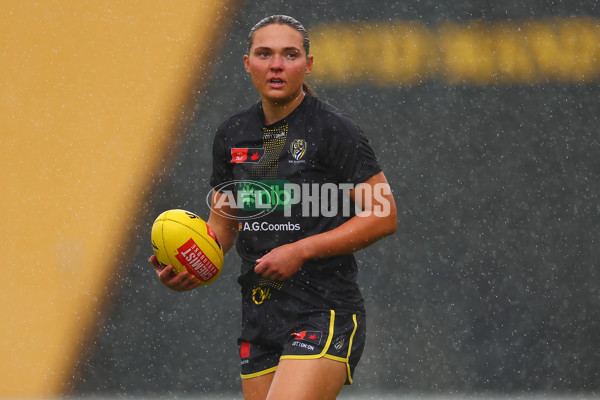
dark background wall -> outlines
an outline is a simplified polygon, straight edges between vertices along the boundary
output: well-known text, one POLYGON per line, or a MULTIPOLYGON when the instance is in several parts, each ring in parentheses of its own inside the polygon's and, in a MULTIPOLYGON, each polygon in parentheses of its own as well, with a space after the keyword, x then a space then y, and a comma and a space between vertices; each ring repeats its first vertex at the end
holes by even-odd
MULTIPOLYGON (((598 268, 600 147, 599 136, 600 87, 596 83, 564 84, 550 81, 536 85, 448 86, 433 80, 412 87, 328 86, 315 87, 320 97, 348 112, 365 131, 381 161, 393 189, 399 212, 398 233, 359 253, 360 281, 367 303, 369 333, 366 351, 356 374, 356 390, 441 392, 600 391, 600 362, 596 354, 600 344, 600 305, 598 268)), ((176 160, 165 164, 164 175, 156 178, 154 196, 140 206, 141 218, 109 297, 113 301, 90 343, 90 352, 82 357, 72 383, 73 393, 168 393, 236 392, 240 389, 236 340, 239 329, 239 292, 235 279, 239 268, 237 255, 228 254, 223 275, 212 285, 187 294, 171 293, 159 283, 146 259, 151 253, 149 234, 154 217, 167 208, 185 208, 207 216, 206 197, 211 166, 211 143, 214 130, 225 117, 258 99, 241 65, 248 29, 263 16, 278 13, 292 14, 307 26, 325 21, 416 20, 431 24, 444 20, 461 22, 482 18, 489 22, 510 19, 581 15, 600 16, 596 2, 508 1, 501 7, 492 1, 410 1, 400 3, 348 1, 341 7, 332 2, 288 1, 284 5, 274 1, 242 3, 231 21, 221 54, 215 55, 208 86, 199 92, 194 113, 181 124, 186 137, 176 149, 176 160)))

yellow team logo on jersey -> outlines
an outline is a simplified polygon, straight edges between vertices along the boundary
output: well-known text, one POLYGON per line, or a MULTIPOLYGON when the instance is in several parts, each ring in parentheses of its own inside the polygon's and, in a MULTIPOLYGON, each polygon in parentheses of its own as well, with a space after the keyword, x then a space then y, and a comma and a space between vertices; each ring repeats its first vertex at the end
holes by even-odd
POLYGON ((297 160, 299 160, 304 156, 306 149, 306 143, 304 139, 295 139, 291 144, 290 148, 290 152, 293 158, 297 160))

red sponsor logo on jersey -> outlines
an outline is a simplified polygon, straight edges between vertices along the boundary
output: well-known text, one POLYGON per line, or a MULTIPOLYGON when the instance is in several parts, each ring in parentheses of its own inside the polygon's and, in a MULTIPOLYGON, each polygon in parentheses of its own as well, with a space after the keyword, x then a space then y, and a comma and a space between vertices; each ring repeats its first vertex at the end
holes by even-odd
POLYGON ((213 263, 202 251, 191 237, 188 241, 178 248, 178 252, 175 256, 177 259, 187 270, 191 274, 202 281, 206 282, 210 280, 219 273, 218 269, 213 263))
POLYGON ((258 163, 263 156, 264 156, 265 150, 264 148, 231 148, 231 154, 232 156, 231 163, 258 163))
POLYGON ((248 152, 248 148, 232 148, 231 151, 232 158, 231 163, 241 163, 246 161, 247 160, 248 152))
POLYGON ((292 333, 292 336, 294 336, 296 340, 300 340, 313 343, 320 344, 320 343, 322 336, 322 332, 320 331, 301 331, 303 332, 292 333))
POLYGON ((243 342, 240 347, 240 357, 241 359, 248 358, 250 355, 250 343, 248 342, 243 342))

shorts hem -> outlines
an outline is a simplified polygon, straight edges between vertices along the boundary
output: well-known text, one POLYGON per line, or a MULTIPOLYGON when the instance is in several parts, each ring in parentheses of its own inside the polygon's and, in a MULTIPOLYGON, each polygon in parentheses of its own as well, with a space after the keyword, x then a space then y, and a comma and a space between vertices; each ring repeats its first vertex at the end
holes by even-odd
POLYGON ((276 365, 275 367, 249 374, 240 374, 241 378, 241 379, 245 380, 246 379, 250 379, 258 377, 272 373, 276 371, 277 367, 276 365))
POLYGON ((327 354, 326 354, 322 357, 329 359, 340 362, 345 363, 347 364, 349 360, 346 358, 344 358, 327 354))

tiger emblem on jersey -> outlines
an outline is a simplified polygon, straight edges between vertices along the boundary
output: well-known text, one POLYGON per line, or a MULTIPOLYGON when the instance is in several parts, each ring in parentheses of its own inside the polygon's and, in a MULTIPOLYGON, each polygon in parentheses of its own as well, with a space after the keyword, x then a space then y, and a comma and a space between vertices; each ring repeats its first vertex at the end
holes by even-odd
POLYGON ((291 144, 290 148, 290 152, 293 158, 297 160, 299 160, 304 156, 306 149, 306 143, 304 139, 295 139, 291 144))

